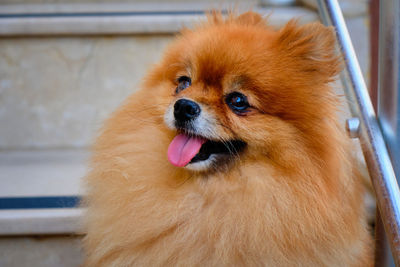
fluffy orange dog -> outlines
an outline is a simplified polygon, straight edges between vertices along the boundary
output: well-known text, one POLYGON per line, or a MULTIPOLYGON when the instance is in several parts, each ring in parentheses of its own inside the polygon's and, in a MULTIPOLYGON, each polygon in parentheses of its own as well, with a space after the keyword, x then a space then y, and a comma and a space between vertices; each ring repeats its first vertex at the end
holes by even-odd
POLYGON ((250 12, 237 17, 232 15, 225 19, 219 14, 211 15, 208 21, 192 30, 184 30, 181 35, 168 49, 163 59, 147 76, 140 91, 131 96, 107 123, 95 146, 92 168, 87 178, 88 190, 87 236, 85 242, 88 266, 369 266, 371 262, 370 240, 364 217, 361 185, 349 153, 350 146, 336 118, 338 101, 329 84, 340 71, 340 61, 335 54, 333 30, 316 23, 299 26, 293 21, 277 31, 269 27, 258 14, 250 12))

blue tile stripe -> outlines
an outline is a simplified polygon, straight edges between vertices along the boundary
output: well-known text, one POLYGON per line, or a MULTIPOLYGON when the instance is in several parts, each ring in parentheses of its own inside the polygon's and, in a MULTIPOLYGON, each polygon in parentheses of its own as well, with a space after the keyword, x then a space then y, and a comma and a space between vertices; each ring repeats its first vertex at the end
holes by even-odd
POLYGON ((49 197, 0 197, 0 210, 9 209, 35 209, 56 208, 73 208, 78 206, 81 200, 81 196, 53 196, 49 197))
MULTIPOLYGON (((0 13, 0 18, 28 18, 32 17, 32 18, 55 17, 87 17, 110 16, 132 16, 145 15, 149 16, 168 15, 204 15, 206 11, 196 10, 186 11, 147 11, 115 12, 87 12, 65 13, 61 13, 57 12, 53 13, 22 13, 10 14, 0 13)), ((226 14, 226 11, 221 12, 226 14)))

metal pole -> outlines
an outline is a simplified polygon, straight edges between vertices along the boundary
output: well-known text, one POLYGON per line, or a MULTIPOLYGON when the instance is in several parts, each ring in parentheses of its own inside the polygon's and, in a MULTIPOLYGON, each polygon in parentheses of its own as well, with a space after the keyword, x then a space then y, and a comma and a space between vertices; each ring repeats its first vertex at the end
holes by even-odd
POLYGON ((319 0, 318 3, 320 13, 325 25, 333 25, 336 29, 336 33, 341 52, 345 61, 345 69, 342 74, 342 78, 347 96, 351 104, 351 110, 354 116, 358 116, 361 122, 360 126, 359 137, 364 156, 370 173, 377 200, 377 204, 382 218, 383 225, 389 241, 395 263, 400 267, 400 193, 396 178, 382 134, 376 118, 362 74, 345 23, 339 4, 336 0, 319 0))
POLYGON ((379 51, 379 69, 378 102, 378 117, 393 165, 397 177, 400 178, 400 88, 400 70, 399 66, 400 54, 400 2, 395 0, 385 0, 380 2, 380 12, 379 51))
POLYGON ((395 266, 390 247, 384 228, 381 216, 378 208, 376 211, 375 223, 374 227, 375 233, 375 254, 374 252, 375 260, 375 266, 378 267, 393 267, 395 266))
MULTIPOLYGON (((399 67, 400 23, 400 5, 399 1, 391 0, 383 0, 379 2, 379 48, 378 81, 377 95, 378 97, 378 118, 393 166, 396 175, 399 180, 400 177, 400 109, 399 78, 400 71, 399 67)), ((391 259, 388 251, 384 252, 382 247, 379 260, 389 263, 391 259)), ((375 238, 379 238, 383 241, 386 238, 382 235, 375 238)))

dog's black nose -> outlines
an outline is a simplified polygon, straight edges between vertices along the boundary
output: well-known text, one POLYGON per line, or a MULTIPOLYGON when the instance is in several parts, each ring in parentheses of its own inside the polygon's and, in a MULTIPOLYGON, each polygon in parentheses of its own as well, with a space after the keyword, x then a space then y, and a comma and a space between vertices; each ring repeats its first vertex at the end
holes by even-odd
POLYGON ((175 119, 179 122, 184 122, 195 119, 195 118, 199 116, 201 109, 199 105, 195 102, 187 99, 181 99, 177 101, 176 102, 174 106, 174 115, 175 119))

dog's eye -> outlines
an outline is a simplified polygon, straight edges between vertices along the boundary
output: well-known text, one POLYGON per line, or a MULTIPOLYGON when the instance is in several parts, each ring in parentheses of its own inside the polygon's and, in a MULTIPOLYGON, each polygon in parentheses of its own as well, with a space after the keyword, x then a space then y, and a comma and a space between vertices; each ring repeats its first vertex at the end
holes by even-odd
POLYGON ((246 112, 247 110, 250 106, 247 100, 247 97, 244 95, 238 92, 234 92, 229 94, 228 94, 225 99, 225 100, 227 104, 230 108, 233 111, 240 114, 246 112))
POLYGON ((178 83, 178 85, 175 91, 175 93, 178 93, 183 90, 187 88, 191 85, 191 79, 189 77, 185 76, 180 76, 182 77, 179 77, 177 81, 178 83))

